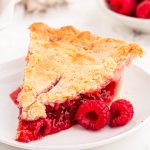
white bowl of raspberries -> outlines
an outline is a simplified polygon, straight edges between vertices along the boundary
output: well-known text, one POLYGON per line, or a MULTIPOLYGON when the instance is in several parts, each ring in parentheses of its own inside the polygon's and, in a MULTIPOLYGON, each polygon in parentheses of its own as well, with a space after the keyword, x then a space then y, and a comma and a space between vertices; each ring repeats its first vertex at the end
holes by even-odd
POLYGON ((118 23, 121 23, 137 31, 146 33, 150 33, 150 0, 99 0, 99 1, 101 8, 106 13, 115 19, 118 20, 118 23))

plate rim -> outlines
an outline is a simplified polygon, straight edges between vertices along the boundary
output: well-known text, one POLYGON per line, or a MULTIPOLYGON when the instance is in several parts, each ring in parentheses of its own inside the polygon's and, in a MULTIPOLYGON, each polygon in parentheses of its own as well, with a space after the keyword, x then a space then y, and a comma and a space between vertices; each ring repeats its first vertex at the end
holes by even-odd
MULTIPOLYGON (((18 142, 14 140, 13 142, 13 140, 9 140, 6 138, 1 139, 0 137, 0 142, 8 145, 20 148, 35 149, 58 149, 56 150, 65 149, 75 149, 77 148, 81 149, 92 148, 100 146, 107 144, 109 144, 123 138, 132 133, 138 130, 149 122, 150 122, 150 115, 142 122, 136 126, 132 128, 127 131, 114 136, 115 137, 112 137, 99 141, 83 144, 73 145, 54 146, 39 146, 37 147, 36 145, 25 143, 18 142)), ((6 66, 11 63, 12 64, 18 61, 22 61, 24 57, 19 57, 19 58, 8 61, 0 64, 0 67, 5 66, 6 66)), ((135 64, 131 64, 136 68, 139 69, 150 77, 150 75, 147 71, 140 67, 135 64)))
POLYGON ((56 150, 67 149, 79 149, 77 148, 82 149, 93 148, 107 144, 113 143, 114 142, 127 136, 128 135, 129 135, 134 132, 140 129, 149 122, 150 122, 150 116, 138 125, 136 127, 132 128, 125 132, 115 136, 101 141, 95 142, 90 143, 86 144, 73 145, 69 146, 66 145, 62 146, 38 146, 38 147, 35 145, 28 145, 28 143, 24 143, 18 142, 14 140, 15 141, 8 141, 5 137, 4 139, 0 139, 0 142, 4 144, 6 144, 10 146, 13 146, 18 148, 22 148, 33 149, 33 150, 35 149, 39 150, 37 149, 45 149, 43 150, 50 149, 56 150))

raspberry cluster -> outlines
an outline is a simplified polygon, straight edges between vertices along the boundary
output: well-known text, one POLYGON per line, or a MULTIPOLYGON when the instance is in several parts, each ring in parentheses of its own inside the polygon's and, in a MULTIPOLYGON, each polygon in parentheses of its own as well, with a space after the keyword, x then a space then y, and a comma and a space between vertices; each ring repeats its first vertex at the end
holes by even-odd
POLYGON ((129 16, 133 16, 139 18, 141 18, 150 19, 150 0, 107 0, 108 4, 112 10, 118 13, 129 16))
POLYGON ((128 101, 126 100, 120 99, 115 101, 111 104, 110 109, 109 108, 106 104, 98 100, 94 100, 86 101, 80 105, 79 109, 78 109, 75 117, 79 124, 85 128, 87 129, 94 130, 98 130, 104 127, 105 127, 108 123, 110 127, 113 127, 122 126, 128 123, 133 117, 134 112, 132 104, 128 101))

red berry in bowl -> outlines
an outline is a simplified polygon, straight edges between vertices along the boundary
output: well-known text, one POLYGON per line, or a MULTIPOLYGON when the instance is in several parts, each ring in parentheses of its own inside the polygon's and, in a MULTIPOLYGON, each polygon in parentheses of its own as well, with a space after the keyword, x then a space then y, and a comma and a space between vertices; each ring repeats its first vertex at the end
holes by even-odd
POLYGON ((117 12, 124 15, 132 15, 133 14, 135 10, 137 5, 137 1, 135 0, 110 0, 110 5, 113 11, 114 10, 116 12, 117 12))
POLYGON ((111 117, 110 122, 110 126, 113 127, 122 126, 128 123, 133 117, 134 112, 132 104, 128 101, 126 100, 120 99, 115 101, 111 104, 110 109, 111 117))
POLYGON ((102 128, 109 123, 110 117, 110 112, 108 106, 104 103, 99 100, 88 100, 90 101, 85 101, 84 103, 80 105, 79 109, 78 109, 75 117, 79 124, 85 128, 87 129, 94 130, 98 130, 102 128))
POLYGON ((137 7, 136 11, 136 15, 139 19, 140 18, 150 19, 150 0, 148 0, 141 2, 137 7))
POLYGON ((143 1, 146 1, 144 0, 135 0, 139 3, 143 1))

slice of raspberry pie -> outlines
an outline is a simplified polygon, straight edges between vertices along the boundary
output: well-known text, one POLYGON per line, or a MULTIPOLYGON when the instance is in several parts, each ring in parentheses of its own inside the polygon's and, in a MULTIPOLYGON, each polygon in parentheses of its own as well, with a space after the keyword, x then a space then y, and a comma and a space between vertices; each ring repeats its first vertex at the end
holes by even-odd
POLYGON ((142 50, 137 44, 129 44, 123 41, 110 38, 97 37, 89 32, 82 32, 70 26, 63 27, 59 29, 53 29, 42 23, 35 23, 30 26, 31 33, 31 37, 28 55, 26 58, 26 64, 24 80, 22 85, 10 95, 11 97, 17 105, 20 111, 19 120, 19 127, 18 125, 16 140, 23 142, 28 142, 39 139, 47 135, 52 134, 71 127, 72 125, 76 124, 75 115, 78 108, 84 101, 95 100, 99 100, 109 105, 117 94, 119 89, 119 85, 124 68, 136 57, 142 55, 142 50))

